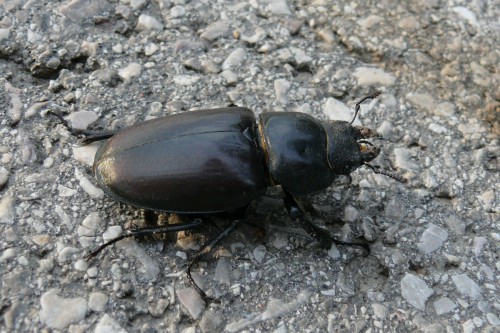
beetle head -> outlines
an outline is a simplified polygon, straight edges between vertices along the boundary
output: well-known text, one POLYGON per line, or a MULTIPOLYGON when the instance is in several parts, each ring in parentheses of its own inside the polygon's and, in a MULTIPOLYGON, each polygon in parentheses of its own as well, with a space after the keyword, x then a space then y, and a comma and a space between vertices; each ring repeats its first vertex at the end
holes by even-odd
POLYGON ((366 127, 360 126, 351 126, 350 122, 340 121, 330 121, 325 126, 327 134, 328 159, 331 169, 337 174, 348 175, 359 167, 369 162, 378 156, 381 149, 365 139, 376 137, 380 137, 377 132, 366 127))

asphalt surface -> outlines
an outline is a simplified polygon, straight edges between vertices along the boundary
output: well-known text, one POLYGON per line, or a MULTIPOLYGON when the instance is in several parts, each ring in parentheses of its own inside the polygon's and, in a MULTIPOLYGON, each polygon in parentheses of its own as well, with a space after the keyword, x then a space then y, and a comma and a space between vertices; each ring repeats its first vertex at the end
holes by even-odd
POLYGON ((500 8, 497 1, 422 0, 413 2, 384 1, 275 1, 101 0, 45 1, 3 0, 0 5, 0 332, 240 332, 496 332, 500 324, 499 261, 500 154, 499 135, 500 88, 499 83, 500 8), (383 92, 379 98, 364 104, 355 123, 378 130, 385 138, 372 141, 383 150, 372 164, 408 179, 405 184, 362 167, 324 190, 301 199, 316 213, 309 217, 339 240, 368 243, 372 252, 365 256, 359 247, 338 245, 325 250, 286 215, 280 187, 271 188, 248 208, 245 223, 193 267, 193 279, 216 302, 205 302, 190 284, 185 271, 197 250, 230 223, 225 216, 205 216, 202 229, 143 239, 126 239, 109 247, 87 262, 84 257, 91 249, 131 229, 186 221, 188 217, 160 213, 155 215, 115 201, 98 188, 91 167, 98 143, 85 145, 46 111, 59 111, 74 128, 101 130, 121 129, 148 119, 195 110, 235 105, 250 108, 256 116, 264 112, 301 111, 324 121, 331 119, 351 120, 356 101, 375 91, 383 92))

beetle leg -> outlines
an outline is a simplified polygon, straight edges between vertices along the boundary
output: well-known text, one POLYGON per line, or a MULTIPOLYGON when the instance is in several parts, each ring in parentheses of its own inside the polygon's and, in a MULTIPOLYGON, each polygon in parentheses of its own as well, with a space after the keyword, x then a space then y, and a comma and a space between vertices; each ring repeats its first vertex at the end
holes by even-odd
POLYGON ((407 181, 407 179, 395 173, 393 173, 381 170, 379 166, 375 166, 365 162, 364 165, 370 168, 373 172, 377 174, 381 174, 391 178, 402 183, 406 183, 407 181))
POLYGON ((286 191, 284 191, 285 196, 284 200, 286 209, 290 217, 295 220, 299 222, 300 226, 308 233, 318 241, 322 247, 326 248, 330 248, 333 243, 337 245, 357 246, 362 247, 365 252, 364 256, 370 254, 370 249, 368 245, 363 243, 350 242, 346 242, 335 239, 331 237, 329 231, 316 225, 306 217, 304 213, 301 209, 297 201, 291 194, 286 191))
POLYGON ((350 125, 352 125, 355 120, 360 109, 360 105, 365 101, 370 99, 374 99, 381 95, 381 92, 379 91, 375 91, 375 92, 365 97, 358 102, 355 106, 355 113, 352 120, 351 119, 350 125))
POLYGON ((47 112, 57 117, 60 121, 72 135, 81 138, 83 143, 86 144, 110 138, 118 132, 118 130, 99 131, 91 130, 82 130, 73 128, 63 116, 59 111, 50 110, 47 112))
POLYGON ((297 201, 291 194, 284 190, 284 202, 288 215, 294 220, 298 221, 300 226, 309 234, 313 237, 319 242, 322 247, 327 248, 331 246, 333 240, 328 230, 322 228, 317 226, 308 219, 300 207, 297 201))
POLYGON ((163 227, 151 228, 145 228, 130 230, 128 230, 123 234, 101 245, 94 249, 88 254, 83 258, 87 261, 98 255, 102 250, 111 245, 123 239, 133 237, 141 237, 159 234, 182 231, 187 230, 194 229, 200 227, 203 223, 201 219, 195 219, 189 222, 183 223, 175 224, 163 227))
POLYGON ((209 302, 214 301, 211 297, 207 296, 205 292, 198 286, 192 277, 191 273, 191 269, 195 264, 199 262, 200 258, 211 251, 218 243, 232 232, 246 219, 240 218, 232 221, 232 223, 225 229, 214 238, 207 242, 202 248, 195 256, 190 263, 187 269, 188 278, 191 284, 195 289, 202 297, 205 300, 209 302))

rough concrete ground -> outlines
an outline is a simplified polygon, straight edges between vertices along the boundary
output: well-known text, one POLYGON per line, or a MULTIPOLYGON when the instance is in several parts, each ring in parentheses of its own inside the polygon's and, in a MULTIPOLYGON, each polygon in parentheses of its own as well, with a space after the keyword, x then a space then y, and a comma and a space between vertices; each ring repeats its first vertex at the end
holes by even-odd
MULTIPOLYGON (((414 1, 290 1, 89 0, 57 1, 1 0, 0 5, 0 269, 0 331, 139 332, 389 332, 495 332, 500 324, 499 261, 499 132, 500 89, 499 82, 500 9, 497 1, 424 0, 414 1), (342 239, 370 242, 371 254, 365 258, 354 248, 338 246, 324 251, 285 215, 279 189, 272 189, 252 206, 245 224, 193 270, 196 280, 220 302, 206 304, 194 293, 184 272, 194 251, 228 222, 218 218, 202 230, 156 239, 125 240, 105 250, 99 257, 87 262, 81 259, 91 248, 133 226, 146 224, 143 212, 117 203, 96 188, 90 167, 97 145, 84 146, 53 118, 46 116, 46 110, 56 104, 76 128, 119 129, 146 119, 197 109, 235 105, 248 107, 255 112, 301 111, 322 119, 350 119, 354 102, 376 89, 383 91, 380 101, 364 105, 358 120, 384 134, 383 149, 375 164, 404 175, 409 181, 404 185, 363 168, 353 173, 350 185, 344 178, 309 199, 321 214, 315 221, 342 239)), ((177 217, 161 214, 158 223, 176 222, 177 217)))

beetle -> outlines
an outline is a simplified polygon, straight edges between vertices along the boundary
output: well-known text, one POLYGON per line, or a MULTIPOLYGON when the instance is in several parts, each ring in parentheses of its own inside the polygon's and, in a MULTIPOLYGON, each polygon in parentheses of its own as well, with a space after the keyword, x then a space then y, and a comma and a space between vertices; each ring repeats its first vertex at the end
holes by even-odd
MULTIPOLYGON (((352 126, 363 101, 378 97, 380 93, 376 92, 365 97, 356 104, 354 117, 351 122, 334 120, 321 121, 305 113, 293 112, 269 112, 260 114, 258 121, 250 109, 239 107, 230 107, 186 112, 146 121, 118 131, 97 131, 73 129, 59 112, 52 111, 74 136, 84 135, 86 142, 108 139, 98 150, 95 157, 93 169, 98 186, 108 195, 117 201, 148 210, 184 214, 216 213, 229 211, 242 212, 255 199, 263 195, 269 186, 281 185, 284 195, 284 202, 288 215, 326 248, 333 243, 362 246, 369 252, 367 245, 360 243, 348 243, 333 239, 327 230, 317 226, 307 217, 298 200, 302 196, 326 189, 338 175, 348 175, 361 166, 367 166, 376 172, 404 182, 402 177, 378 169, 368 163, 379 155, 380 149, 367 139, 379 137, 378 132, 363 126, 352 126)), ((93 257, 106 247, 124 238, 198 228, 203 222, 196 218, 188 222, 159 228, 147 228, 132 230, 100 246, 90 253, 87 258, 93 257)), ((194 282, 190 273, 191 266, 243 221, 243 215, 239 213, 231 225, 216 237, 203 246, 188 266, 188 277, 197 291, 206 298, 205 294, 194 282)))

